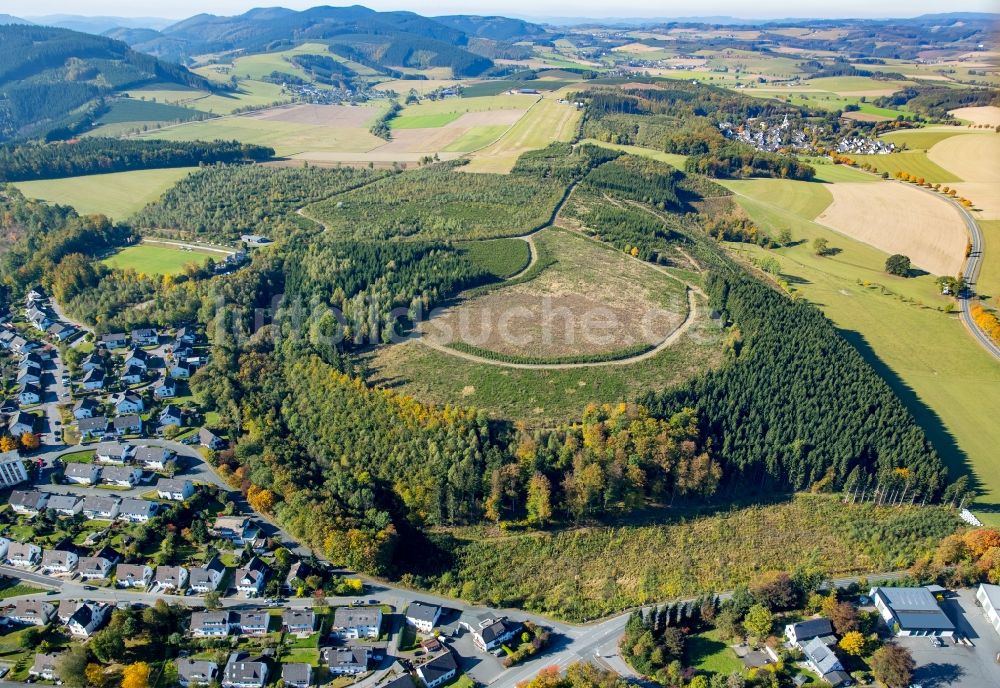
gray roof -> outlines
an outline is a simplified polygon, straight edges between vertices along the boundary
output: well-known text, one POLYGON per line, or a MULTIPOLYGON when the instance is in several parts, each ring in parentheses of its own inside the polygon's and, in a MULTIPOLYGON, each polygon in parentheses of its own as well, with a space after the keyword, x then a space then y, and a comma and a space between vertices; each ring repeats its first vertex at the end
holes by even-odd
POLYGON ((440 613, 441 608, 437 605, 427 603, 418 601, 415 601, 410 603, 406 611, 406 617, 422 621, 433 622, 440 613))
POLYGON ((156 488, 159 491, 183 492, 186 486, 193 486, 193 483, 189 480, 185 479, 161 478, 157 481, 156 488))
POLYGON ((261 658, 253 658, 247 653, 240 653, 234 652, 230 656, 225 669, 225 677, 227 681, 238 683, 264 682, 266 675, 266 665, 261 658))
POLYGON ((1000 613, 1000 585, 985 584, 981 584, 981 587, 987 599, 994 609, 1000 613))
POLYGON ((95 417, 79 419, 78 422, 78 426, 79 430, 84 432, 93 431, 102 431, 106 430, 108 422, 107 418, 104 416, 97 416, 95 417))
POLYGON ((803 651, 809 660, 814 664, 821 674, 826 674, 833 671, 842 670, 842 666, 839 659, 833 650, 825 644, 817 637, 808 642, 803 648, 803 651))
POLYGON ((450 651, 448 650, 418 668, 426 683, 431 683, 457 669, 457 664, 454 657, 450 651))
POLYGON ((415 685, 410 674, 405 673, 392 681, 379 687, 381 688, 415 688, 415 685))
POLYGON ((105 481, 124 481, 134 479, 134 474, 136 469, 128 466, 107 466, 102 469, 102 479, 105 481))
POLYGON ((126 429, 136 427, 141 427, 142 422, 140 416, 136 414, 129 414, 117 417, 116 417, 113 422, 115 429, 126 429))
POLYGON ((339 666, 349 666, 354 665, 366 668, 368 661, 370 650, 368 647, 360 646, 354 646, 350 647, 328 647, 321 650, 321 655, 323 659, 330 667, 339 666))
POLYGON ((165 461, 170 457, 170 451, 160 447, 142 446, 137 449, 134 457, 137 462, 145 463, 165 461))
POLYGON ((70 557, 72 553, 68 551, 51 549, 45 549, 42 554, 42 566, 53 566, 51 565, 65 566, 69 564, 70 557))
POLYGON ((378 607, 338 607, 335 611, 333 626, 335 628, 348 628, 366 626, 374 626, 381 622, 379 618, 381 611, 378 607))
POLYGON ((44 494, 36 490, 13 490, 9 497, 8 503, 13 506, 22 506, 32 508, 37 508, 39 501, 44 501, 44 494))
POLYGON ((215 676, 218 670, 218 665, 214 662, 206 660, 197 660, 189 658, 180 658, 176 660, 176 665, 179 677, 190 682, 210 682, 215 676))
POLYGON ((816 618, 794 624, 795 635, 798 641, 802 642, 810 640, 816 637, 824 636, 833 634, 833 630, 831 622, 825 618, 816 618))
POLYGON ((922 587, 905 588, 901 587, 880 587, 875 589, 875 595, 881 597, 883 601, 891 610, 901 628, 908 630, 954 630, 955 626, 943 611, 930 591, 922 587))
POLYGON ((64 472, 67 477, 74 477, 91 479, 96 468, 93 464, 76 462, 73 462, 66 464, 64 472))
POLYGON ((148 567, 144 565, 124 564, 118 564, 115 575, 116 579, 120 581, 141 581, 145 579, 145 574, 148 567))
MULTIPOLYGON (((107 455, 121 457, 123 457, 129 453, 130 449, 129 445, 117 442, 103 442, 96 445, 95 450, 95 456, 107 455)), ((82 425, 84 421, 80 421, 82 425)))
POLYGON ((312 671, 312 667, 306 663, 293 662, 295 663, 287 663, 282 666, 281 678, 287 683, 299 684, 311 681, 312 671))
POLYGON ((190 626, 192 630, 207 627, 213 627, 230 624, 234 623, 234 613, 229 611, 214 611, 210 612, 192 612, 190 626))
POLYGON ((83 572, 107 572, 113 562, 103 557, 80 557, 78 564, 78 571, 83 572))
POLYGON ((239 622, 241 626, 254 627, 268 627, 270 622, 270 616, 268 612, 264 611, 244 611, 239 613, 239 622))
POLYGON ((120 506, 119 515, 146 516, 152 516, 156 510, 156 503, 147 500, 131 498, 124 498, 120 506))
POLYGON ((183 567, 175 566, 156 566, 153 582, 162 583, 168 583, 176 586, 180 586, 182 581, 182 575, 183 567))
POLYGON ((81 499, 79 496, 70 494, 63 495, 59 494, 51 494, 47 503, 47 508, 58 511, 62 510, 73 509, 81 499))
POLYGON ((285 609, 282 614, 282 623, 288 626, 300 626, 307 625, 311 627, 315 625, 315 612, 311 609, 285 609))
POLYGON ((109 512, 113 510, 115 506, 120 503, 119 497, 109 497, 94 495, 89 495, 84 498, 83 503, 83 511, 105 512, 109 512))
POLYGON ((491 623, 480 628, 479 632, 485 643, 491 643, 497 638, 502 636, 512 629, 519 628, 520 624, 515 622, 511 622, 505 618, 498 618, 491 623))

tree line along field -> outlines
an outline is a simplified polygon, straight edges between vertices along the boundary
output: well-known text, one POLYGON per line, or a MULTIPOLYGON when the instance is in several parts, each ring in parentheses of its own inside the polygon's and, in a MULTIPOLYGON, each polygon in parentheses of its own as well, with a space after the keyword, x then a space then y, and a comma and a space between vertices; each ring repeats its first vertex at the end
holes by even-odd
POLYGON ((492 535, 480 529, 460 529, 434 536, 439 560, 430 559, 418 575, 404 577, 405 581, 445 594, 498 607, 521 607, 578 623, 652 602, 723 592, 767 570, 819 570, 830 577, 896 571, 933 550, 940 538, 956 530, 957 518, 950 510, 932 507, 877 508, 870 505, 845 505, 832 495, 797 495, 788 501, 754 506, 737 506, 717 514, 649 512, 649 520, 660 525, 618 525, 564 530, 560 532, 492 535), (434 563, 446 563, 445 572, 433 573, 434 563))

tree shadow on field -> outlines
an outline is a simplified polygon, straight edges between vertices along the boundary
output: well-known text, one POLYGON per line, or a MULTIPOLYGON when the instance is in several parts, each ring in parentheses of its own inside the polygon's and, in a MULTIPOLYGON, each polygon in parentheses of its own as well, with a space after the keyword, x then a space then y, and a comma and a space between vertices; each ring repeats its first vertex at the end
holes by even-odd
POLYGON ((973 470, 969 457, 959 446, 954 436, 946 429, 940 416, 920 399, 911 387, 875 353, 863 335, 855 331, 837 328, 838 333, 854 347, 871 367, 883 378, 913 416, 941 457, 949 473, 949 479, 953 480, 963 475, 968 475, 971 489, 979 488, 979 482, 973 470))

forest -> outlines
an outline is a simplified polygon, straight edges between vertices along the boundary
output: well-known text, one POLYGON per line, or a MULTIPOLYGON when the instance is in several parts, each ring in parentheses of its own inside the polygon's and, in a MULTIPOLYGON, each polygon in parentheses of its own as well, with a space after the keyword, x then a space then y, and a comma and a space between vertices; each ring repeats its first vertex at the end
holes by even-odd
POLYGON ((299 208, 341 192, 361 186, 386 176, 386 172, 352 168, 268 167, 256 165, 214 165, 190 175, 172 187, 158 200, 139 211, 130 221, 138 230, 155 229, 159 233, 184 239, 232 242, 245 233, 260 234, 273 239, 279 238, 291 231, 302 231, 316 226, 311 221, 294 213, 299 208))
POLYGON ((275 154, 272 148, 233 141, 195 142, 174 142, 152 139, 130 139, 87 137, 72 142, 0 144, 0 182, 7 182, 57 178, 144 169, 194 166, 221 163, 236 163, 267 160, 275 154))

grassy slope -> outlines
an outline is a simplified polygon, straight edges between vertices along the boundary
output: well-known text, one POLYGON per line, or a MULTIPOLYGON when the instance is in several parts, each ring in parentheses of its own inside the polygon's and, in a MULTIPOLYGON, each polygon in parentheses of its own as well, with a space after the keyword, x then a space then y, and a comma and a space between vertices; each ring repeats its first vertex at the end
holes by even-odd
POLYGON ((105 263, 115 268, 124 269, 130 268, 140 273, 151 274, 176 274, 181 273, 186 265, 193 263, 202 263, 210 257, 220 259, 220 254, 215 252, 187 251, 163 246, 142 244, 125 248, 106 259, 105 263))
POLYGON ((492 143, 504 134, 510 128, 505 125, 484 125, 470 128, 468 131, 443 149, 446 152, 466 152, 476 150, 492 143))
POLYGON ((849 506, 828 495, 801 495, 788 502, 738 508, 716 514, 699 515, 681 510, 661 510, 649 515, 648 525, 588 528, 550 533, 491 535, 479 530, 458 532, 459 543, 441 543, 457 558, 448 575, 433 586, 439 591, 502 606, 520 606, 575 620, 590 619, 635 605, 701 593, 725 591, 767 569, 817 568, 833 575, 886 572, 900 568, 936 545, 936 538, 954 530, 959 522, 953 512, 938 507, 877 509, 870 504, 849 506))
POLYGON ((1000 412, 1000 366, 976 344, 957 319, 936 309, 947 303, 928 276, 906 279, 891 277, 884 272, 885 254, 769 203, 774 198, 769 185, 760 185, 759 195, 752 183, 742 185, 740 192, 754 197, 738 196, 738 201, 763 228, 790 228, 799 245, 768 252, 741 244, 736 250, 748 256, 772 255, 780 261, 783 276, 804 296, 818 305, 896 390, 935 443, 955 476, 969 470, 980 483, 984 493, 982 503, 1000 505, 1000 459, 994 449, 1000 441, 1000 427, 993 421, 1000 412), (822 259, 811 251, 811 241, 821 235, 842 252, 822 259), (887 294, 875 285, 882 285, 899 296, 887 294))
POLYGON ((1000 303, 1000 251, 1000 220, 979 220, 978 222, 983 232, 985 245, 983 253, 984 259, 977 286, 979 294, 992 299, 994 304, 1000 303))
POLYGON ((26 196, 38 198, 51 202, 72 205, 81 214, 102 213, 120 221, 153 201, 176 182, 198 168, 179 168, 143 170, 49 180, 19 182, 15 184, 26 196))
POLYGON ((912 150, 884 155, 851 155, 850 157, 860 164, 866 162, 872 165, 878 173, 888 172, 891 177, 900 171, 907 172, 918 177, 922 177, 929 182, 939 182, 944 183, 960 181, 960 179, 955 175, 929 160, 925 152, 918 150, 912 150))
POLYGON ((589 138, 580 140, 580 144, 591 144, 640 156, 667 163, 673 167, 683 170, 687 156, 678 154, 667 153, 648 148, 631 145, 609 143, 589 138))
POLYGON ((573 138, 581 113, 569 104, 557 103, 558 95, 548 94, 530 109, 506 134, 493 144, 475 154, 469 164, 464 167, 464 171, 477 172, 507 173, 512 169, 518 157, 526 151, 543 148, 553 141, 568 141, 573 138))

